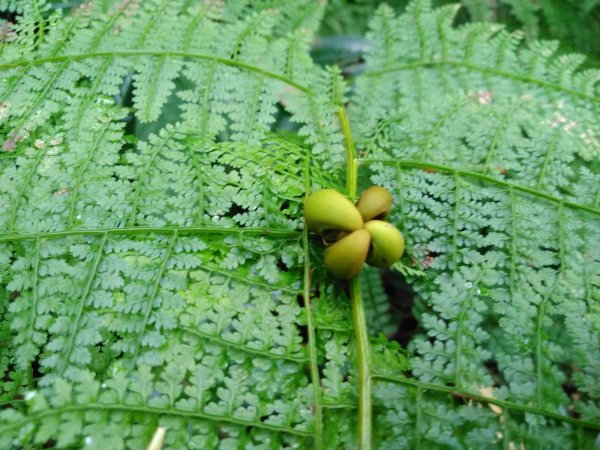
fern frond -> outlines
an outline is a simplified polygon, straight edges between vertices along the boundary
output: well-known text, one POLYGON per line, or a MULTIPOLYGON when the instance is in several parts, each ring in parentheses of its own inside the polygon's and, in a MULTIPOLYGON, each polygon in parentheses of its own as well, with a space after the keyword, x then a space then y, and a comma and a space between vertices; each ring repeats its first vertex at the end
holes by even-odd
POLYGON ((398 326, 396 322, 397 319, 391 311, 390 301, 382 283, 381 275, 378 270, 366 267, 361 274, 361 284, 363 291, 363 297, 365 304, 365 311, 369 327, 369 331, 373 334, 381 333, 387 336, 389 336, 397 330, 398 326))
MULTIPOLYGON (((391 19, 389 10, 382 8, 377 17, 391 23, 391 29, 404 31, 402 36, 373 35, 375 51, 367 57, 372 69, 358 81, 355 110, 357 123, 365 125, 359 131, 358 141, 369 150, 384 131, 388 138, 382 153, 375 153, 370 157, 378 158, 387 152, 391 156, 443 164, 458 164, 473 171, 533 188, 566 200, 581 202, 570 192, 587 183, 580 161, 594 160, 600 155, 593 126, 598 110, 596 72, 577 72, 582 60, 577 56, 551 57, 556 47, 552 44, 538 43, 532 51, 514 52, 519 36, 501 33, 491 36, 492 24, 483 33, 477 28, 452 29, 447 24, 453 10, 444 8, 423 14, 421 9, 415 12, 415 25, 411 26, 405 18, 391 19), (374 107, 371 88, 374 84, 385 99, 374 107), (420 28, 437 31, 433 36, 419 35, 420 28), (394 83, 396 76, 402 76, 406 83, 394 83), (395 56, 392 49, 401 49, 401 54, 395 56), (421 42, 416 48, 409 43, 421 42), (411 111, 420 111, 418 116, 411 111)), ((376 30, 387 29, 376 22, 376 30)))
POLYGON ((301 124, 299 135, 305 138, 306 144, 311 145, 315 158, 322 159, 327 167, 338 166, 343 160, 345 152, 342 142, 343 140, 338 123, 335 119, 338 108, 345 94, 345 87, 338 70, 333 68, 325 72, 319 72, 310 78, 315 86, 322 86, 317 96, 298 95, 298 92, 294 92, 287 98, 288 108, 293 114, 292 120, 301 124))
POLYGON ((596 75, 580 71, 581 56, 555 56, 555 43, 537 43, 529 50, 520 48, 520 36, 497 30, 495 24, 451 28, 452 8, 431 9, 428 2, 414 2, 405 15, 397 17, 384 6, 377 12, 371 36, 374 50, 367 55, 368 71, 358 81, 353 103, 355 123, 360 124, 358 140, 366 155, 361 162, 370 166, 372 182, 392 189, 400 208, 392 217, 410 235, 410 255, 423 266, 426 277, 413 279, 422 305, 424 334, 412 342, 412 373, 420 382, 498 398, 511 405, 477 414, 477 422, 468 424, 475 406, 447 409, 442 398, 431 397, 418 381, 409 390, 398 380, 381 386, 385 410, 396 415, 396 421, 425 430, 408 441, 403 433, 381 439, 408 447, 448 445, 459 448, 462 444, 454 439, 462 426, 481 431, 468 434, 469 442, 518 442, 535 447, 559 445, 578 447, 590 442, 595 431, 579 436, 576 423, 560 428, 547 418, 571 423, 568 410, 579 407, 562 387, 567 384, 595 405, 599 399, 590 382, 597 371, 597 337, 585 311, 598 300, 597 281, 591 276, 600 262, 593 237, 600 226, 597 175, 598 147, 592 144, 598 108, 596 75), (428 418, 432 411, 451 426, 434 434, 428 418), (516 405, 534 406, 526 425, 516 405), (385 98, 374 103, 373 91, 385 98), (412 405, 410 410, 394 404, 412 405))
MULTIPOLYGON (((373 442, 380 448, 552 448, 591 448, 598 439, 600 349, 598 332, 600 201, 598 158, 598 71, 582 69, 582 56, 558 56, 555 42, 538 42, 524 48, 521 33, 508 33, 492 23, 454 27, 455 5, 433 10, 429 1, 414 1, 400 17, 383 5, 372 22, 366 72, 347 84, 337 69, 313 65, 308 49, 326 5, 303 0, 251 2, 128 1, 87 4, 67 11, 42 2, 3 1, 0 6, 21 11, 0 51, 0 211, 0 448, 43 447, 145 448, 158 426, 166 427, 165 448, 353 447, 359 414, 359 356, 346 290, 321 269, 322 248, 302 226, 302 199, 309 191, 329 186, 343 191, 344 143, 356 137, 362 177, 391 190, 396 206, 389 217, 406 235, 408 257, 406 279, 414 290, 420 330, 406 350, 380 336, 360 344, 370 348, 373 389, 373 442), (280 119, 298 126, 292 134, 276 129, 280 119), (338 122, 350 108, 352 132, 338 122)), ((370 285, 377 315, 386 301, 378 275, 370 285)), ((380 330, 392 330, 392 316, 383 313, 380 330)))

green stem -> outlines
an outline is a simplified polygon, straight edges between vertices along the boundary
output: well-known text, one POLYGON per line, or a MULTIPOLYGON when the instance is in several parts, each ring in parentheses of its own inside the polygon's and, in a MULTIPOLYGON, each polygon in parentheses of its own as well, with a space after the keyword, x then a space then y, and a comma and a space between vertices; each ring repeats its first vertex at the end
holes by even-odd
POLYGON ((231 228, 204 226, 195 226, 183 227, 175 226, 147 227, 135 226, 137 227, 85 229, 78 229, 62 231, 46 232, 41 232, 29 234, 8 234, 4 235, 0 231, 0 243, 7 242, 15 242, 25 240, 32 240, 42 238, 46 240, 63 238, 69 236, 90 236, 107 234, 111 235, 160 234, 170 234, 177 230, 180 235, 185 234, 195 235, 196 234, 236 234, 241 236, 246 235, 256 235, 269 236, 294 239, 302 236, 300 232, 288 230, 278 230, 264 227, 260 228, 231 228))
POLYGON ((356 277, 350 280, 350 293, 357 351, 359 390, 358 440, 358 449, 365 450, 371 449, 372 437, 371 439, 372 416, 372 382, 370 364, 370 352, 366 319, 362 301, 360 279, 356 277))
POLYGON ((173 406, 157 407, 143 405, 116 403, 84 403, 80 404, 68 404, 58 407, 46 408, 31 412, 20 420, 0 422, 0 436, 4 436, 10 431, 16 429, 22 430, 35 424, 42 423, 45 418, 56 418, 69 417, 69 413, 74 413, 78 417, 95 412, 102 415, 119 412, 123 418, 131 415, 137 417, 173 417, 195 419, 202 423, 213 422, 219 424, 231 424, 243 428, 254 428, 293 435, 308 438, 313 434, 309 431, 303 430, 288 426, 272 424, 260 421, 251 421, 228 416, 221 416, 198 411, 193 411, 174 408, 173 406))
MULTIPOLYGON (((358 450, 370 450, 372 446, 372 385, 369 342, 366 318, 361 293, 361 286, 359 276, 350 280, 350 295, 357 352, 359 391, 358 438, 358 450)), ((350 128, 348 117, 344 107, 340 106, 338 116, 345 140, 347 155, 347 179, 346 186, 348 195, 352 198, 356 197, 357 191, 358 169, 358 162, 350 128)))
MULTIPOLYGON (((316 339, 316 333, 312 317, 310 297, 311 271, 308 260, 305 264, 304 277, 304 297, 307 325, 309 345, 311 379, 313 387, 313 393, 314 397, 313 401, 315 424, 315 435, 314 450, 320 450, 323 448, 323 408, 320 389, 320 380, 318 370, 316 339)), ((309 257, 309 253, 308 232, 305 231, 303 239, 304 250, 307 260, 309 257)))
POLYGON ((344 135, 347 155, 346 188, 348 196, 352 197, 356 197, 357 189, 358 161, 353 140, 351 133, 349 120, 345 108, 341 105, 338 111, 338 116, 341 128, 344 135))
POLYGON ((377 380, 414 387, 421 390, 421 392, 428 391, 439 393, 446 393, 451 395, 457 399, 464 399, 468 401, 473 401, 484 404, 496 405, 505 411, 515 411, 539 416, 547 420, 554 420, 572 425, 574 427, 583 427, 590 430, 596 431, 600 431, 600 424, 591 420, 583 420, 553 412, 533 406, 526 405, 498 399, 477 393, 455 388, 455 387, 429 383, 397 375, 381 374, 376 373, 371 376, 377 380))
MULTIPOLYGON (((513 190, 525 193, 536 197, 545 199, 553 203, 574 209, 589 212, 600 216, 600 209, 593 205, 588 206, 574 202, 566 201, 560 198, 526 186, 516 184, 498 179, 491 176, 480 173, 432 163, 424 161, 410 160, 374 159, 368 159, 362 159, 357 162, 363 165, 370 165, 376 163, 387 165, 400 165, 404 167, 419 168, 437 171, 449 174, 457 174, 464 178, 470 178, 504 187, 510 191, 513 190)), ((598 195, 600 204, 600 189, 598 195)))
POLYGON ((89 59, 106 58, 137 58, 145 56, 156 57, 184 59, 213 61, 223 65, 234 67, 265 76, 269 78, 281 81, 311 96, 313 93, 309 88, 298 83, 280 74, 263 69, 261 67, 229 59, 207 54, 200 54, 189 52, 158 50, 122 50, 124 51, 104 52, 92 52, 76 54, 58 55, 33 59, 28 59, 16 60, 0 64, 0 70, 23 66, 38 66, 50 63, 70 61, 80 61, 89 59))
MULTIPOLYGON (((306 323, 308 334, 308 338, 310 361, 310 371, 314 397, 313 401, 315 425, 314 432, 314 450, 321 450, 323 447, 323 404, 321 394, 321 385, 318 367, 318 357, 315 326, 313 322, 311 306, 311 274, 309 244, 307 227, 304 227, 303 236, 303 245, 305 258, 304 271, 304 278, 303 282, 304 288, 303 296, 306 315, 306 323)), ((311 161, 309 148, 307 149, 304 168, 305 190, 306 194, 310 193, 311 183, 311 176, 310 165, 311 161)))

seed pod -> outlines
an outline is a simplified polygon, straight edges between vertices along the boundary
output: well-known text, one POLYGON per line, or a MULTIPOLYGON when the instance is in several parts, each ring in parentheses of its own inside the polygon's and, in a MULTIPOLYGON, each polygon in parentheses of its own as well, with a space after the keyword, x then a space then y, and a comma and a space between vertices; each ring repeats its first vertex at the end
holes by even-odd
POLYGON ((367 259, 367 263, 373 266, 382 268, 390 266, 400 259, 404 251, 405 245, 404 239, 400 231, 393 225, 387 222, 378 220, 371 220, 365 224, 364 228, 370 233, 372 240, 372 247, 367 259))
POLYGON ((368 255, 371 238, 369 232, 364 229, 359 229, 325 249, 324 265, 329 274, 338 279, 348 280, 356 276, 361 270, 368 255))
POLYGON ((324 189, 310 194, 306 199, 304 205, 304 217, 309 230, 321 233, 327 230, 342 230, 351 232, 359 229, 363 227, 363 221, 361 216, 354 204, 342 194, 332 189, 324 189))
POLYGON ((373 186, 363 191, 357 203, 357 208, 361 214, 363 219, 365 222, 373 219, 383 219, 388 215, 391 209, 392 201, 392 197, 389 191, 382 187, 378 186, 373 186))

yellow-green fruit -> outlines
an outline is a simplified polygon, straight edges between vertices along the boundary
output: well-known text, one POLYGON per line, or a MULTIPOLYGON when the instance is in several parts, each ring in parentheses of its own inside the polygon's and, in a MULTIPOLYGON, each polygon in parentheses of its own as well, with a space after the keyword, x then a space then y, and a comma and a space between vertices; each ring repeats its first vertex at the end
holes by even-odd
POLYGON ((361 270, 365 262, 370 247, 371 235, 366 229, 360 229, 353 232, 332 245, 326 248, 324 258, 324 265, 328 273, 337 279, 348 280, 356 276, 361 270))
POLYGON ((372 249, 367 259, 367 263, 373 266, 380 267, 388 267, 398 261, 404 252, 405 244, 404 239, 400 231, 393 225, 387 222, 378 220, 371 220, 365 224, 364 228, 370 233, 372 240, 372 249))
POLYGON ((359 229, 363 227, 363 221, 361 216, 354 204, 342 194, 332 189, 324 189, 310 194, 306 199, 304 205, 304 217, 309 230, 321 233, 327 230, 342 230, 351 232, 359 229))
POLYGON ((382 187, 378 186, 373 186, 363 191, 357 203, 357 208, 361 214, 364 221, 368 221, 372 219, 381 219, 387 216, 391 209, 392 201, 392 197, 389 191, 382 187))

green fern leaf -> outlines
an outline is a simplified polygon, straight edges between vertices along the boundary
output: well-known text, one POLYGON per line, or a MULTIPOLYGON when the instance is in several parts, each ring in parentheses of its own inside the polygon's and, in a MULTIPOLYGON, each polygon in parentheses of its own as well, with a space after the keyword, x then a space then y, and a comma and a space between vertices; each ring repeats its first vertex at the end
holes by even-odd
MULTIPOLYGON (((432 8, 430 1, 412 1, 402 16, 382 5, 372 17, 365 73, 345 81, 337 68, 319 68, 308 53, 326 5, 307 1, 207 2, 153 0, 145 2, 98 2, 68 9, 44 2, 0 1, 0 9, 17 12, 9 40, 0 42, 0 139, 0 341, 0 448, 146 448, 158 426, 167 427, 164 448, 355 448, 357 427, 378 448, 592 448, 598 441, 599 393, 600 191, 598 120, 598 70, 583 69, 581 55, 557 55, 557 43, 539 41, 524 47, 521 33, 508 33, 496 24, 452 25, 457 7, 432 8), (421 327, 406 349, 384 337, 355 337, 356 297, 321 269, 322 245, 303 229, 302 202, 307 192, 327 186, 342 190, 345 160, 355 138, 361 181, 386 186, 396 200, 389 220, 403 230, 407 241, 404 277, 415 293, 414 313, 421 327)), ((369 331, 388 333, 395 327, 378 271, 364 272, 365 300, 371 300, 369 331)))
MULTIPOLYGON (((512 442, 516 439, 535 448, 559 444, 575 448, 588 441, 569 426, 561 430, 545 414, 571 422, 565 411, 576 406, 563 388, 566 383, 583 393, 592 387, 585 373, 597 372, 597 340, 583 312, 597 297, 585 267, 597 272, 596 242, 588 237, 598 233, 597 185, 587 191, 597 172, 586 162, 598 160, 598 148, 588 139, 598 114, 597 84, 581 82, 585 72, 577 71, 583 59, 576 56, 553 57, 553 44, 537 43, 532 50, 517 50, 519 36, 493 30, 494 25, 450 29, 453 8, 431 10, 426 2, 415 2, 406 16, 396 17, 389 9, 381 8, 372 27, 373 50, 368 56, 369 69, 358 82, 354 100, 355 123, 361 124, 358 138, 367 155, 361 163, 370 166, 372 182, 391 188, 401 207, 392 217, 410 235, 411 255, 425 267, 426 278, 413 280, 426 312, 420 317, 425 334, 412 342, 412 374, 419 380, 439 386, 449 386, 502 399, 502 407, 488 414, 488 421, 468 426, 479 429, 479 436, 468 435, 468 442, 512 442), (523 420, 516 413, 524 402, 537 408, 527 413, 529 425, 515 425, 523 420), (373 91, 385 93, 385 100, 374 103, 373 91), (490 373, 490 360, 497 364, 497 372, 490 373), (576 372, 564 364, 577 366, 576 372), (535 434, 542 428, 547 435, 535 434)), ((424 429, 413 441, 397 436, 408 447, 421 445, 461 447, 453 438, 468 419, 468 405, 439 413, 450 427, 432 436, 431 425, 418 424, 432 405, 445 409, 416 382, 397 378, 399 395, 407 395, 405 386, 415 386, 416 410, 401 410, 424 429)), ((383 398, 390 398, 393 387, 389 384, 383 398)), ((597 402, 596 393, 588 399, 597 402)))

